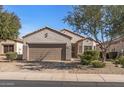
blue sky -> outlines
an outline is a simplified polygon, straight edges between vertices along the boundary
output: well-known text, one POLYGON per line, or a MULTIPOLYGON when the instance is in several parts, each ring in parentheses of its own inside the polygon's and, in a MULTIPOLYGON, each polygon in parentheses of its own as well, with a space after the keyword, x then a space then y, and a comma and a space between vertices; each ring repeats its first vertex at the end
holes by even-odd
POLYGON ((66 28, 71 30, 71 29, 67 24, 63 23, 62 19, 67 15, 68 11, 71 11, 72 10, 72 6, 62 5, 61 6, 53 5, 55 6, 51 5, 50 7, 50 5, 32 6, 26 5, 28 6, 18 6, 20 5, 16 6, 12 5, 8 6, 9 5, 5 6, 4 5, 4 9, 10 12, 14 12, 21 20, 20 19, 22 27, 19 31, 20 31, 20 36, 26 35, 26 34, 39 29, 46 26, 50 27, 57 30, 62 30, 60 29, 66 28))

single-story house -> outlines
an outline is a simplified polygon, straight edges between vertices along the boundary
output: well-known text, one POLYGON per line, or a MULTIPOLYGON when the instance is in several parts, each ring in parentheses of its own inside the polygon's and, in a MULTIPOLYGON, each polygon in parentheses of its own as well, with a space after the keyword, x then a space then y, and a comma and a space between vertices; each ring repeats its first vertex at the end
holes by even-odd
MULTIPOLYGON (((110 45, 107 49, 108 54, 110 52, 124 53, 124 37, 119 37, 117 38, 113 40, 112 40, 110 45)), ((100 46, 99 48, 99 44, 98 43, 96 47, 97 49, 97 50, 101 51, 100 46)), ((105 45, 107 43, 106 41, 105 45)))
POLYGON ((70 60, 71 58, 71 37, 60 32, 50 28, 46 27, 44 28, 43 28, 39 30, 26 35, 27 36, 23 36, 24 45, 23 58, 24 59, 29 60, 27 61, 32 61, 49 60, 70 60))
POLYGON ((8 52, 15 52, 20 55, 24 54, 23 53, 23 40, 19 38, 18 38, 14 40, 9 40, 11 39, 7 40, 4 40, 0 41, 0 55, 3 55, 8 52))
POLYGON ((86 50, 94 50, 95 48, 95 41, 92 40, 88 38, 86 38, 80 35, 66 29, 64 29, 60 31, 55 30, 48 27, 44 27, 46 28, 38 29, 40 30, 28 34, 24 36, 23 37, 24 46, 23 49, 23 59, 30 61, 34 61, 49 60, 71 60, 72 57, 77 57, 77 55, 82 53, 86 50))
MULTIPOLYGON (((113 59, 120 56, 124 55, 124 37, 123 36, 119 36, 121 37, 118 37, 114 39, 110 42, 109 41, 110 45, 109 48, 108 46, 106 53, 107 51, 106 58, 109 59, 113 59)), ((96 50, 101 51, 99 44, 96 45, 96 50)), ((108 45, 107 41, 103 44, 108 45)))
POLYGON ((84 36, 78 34, 66 29, 61 30, 62 33, 67 35, 73 38, 71 39, 72 51, 72 57, 74 57, 74 58, 79 56, 77 55, 84 53, 84 51, 91 50, 96 50, 96 41, 92 40, 94 39, 84 37, 84 36))
POLYGON ((118 37, 120 38, 116 38, 116 39, 112 41, 111 46, 108 48, 108 52, 112 52, 123 53, 124 55, 124 37, 118 37))

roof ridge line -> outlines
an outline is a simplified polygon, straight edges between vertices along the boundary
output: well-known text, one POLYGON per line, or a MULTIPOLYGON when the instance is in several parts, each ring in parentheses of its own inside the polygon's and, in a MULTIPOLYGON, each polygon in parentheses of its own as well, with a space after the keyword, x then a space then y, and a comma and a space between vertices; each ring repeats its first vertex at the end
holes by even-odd
POLYGON ((64 28, 65 29, 59 30, 62 32, 64 30, 65 30, 71 33, 83 38, 87 38, 83 36, 77 33, 76 33, 64 28))

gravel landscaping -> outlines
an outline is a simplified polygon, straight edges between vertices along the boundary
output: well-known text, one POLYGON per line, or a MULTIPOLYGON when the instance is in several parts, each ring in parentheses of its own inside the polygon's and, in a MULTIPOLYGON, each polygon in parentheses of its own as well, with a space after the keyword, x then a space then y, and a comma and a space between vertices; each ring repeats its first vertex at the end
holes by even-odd
POLYGON ((73 71, 68 71, 71 73, 78 73, 91 74, 124 74, 124 68, 119 67, 115 67, 115 65, 109 62, 107 62, 105 67, 103 68, 95 68, 87 66, 80 66, 80 70, 79 68, 77 69, 73 69, 73 71))
POLYGON ((115 65, 110 62, 108 62, 106 63, 106 67, 102 68, 94 68, 90 66, 83 66, 81 65, 77 62, 73 63, 75 62, 71 63, 66 63, 66 64, 58 62, 31 62, 33 63, 29 62, 16 61, 12 62, 0 62, 0 72, 29 72, 27 71, 32 72, 52 72, 50 73, 55 72, 59 72, 57 73, 61 72, 74 73, 95 74, 124 74, 124 68, 119 67, 115 67, 115 65))

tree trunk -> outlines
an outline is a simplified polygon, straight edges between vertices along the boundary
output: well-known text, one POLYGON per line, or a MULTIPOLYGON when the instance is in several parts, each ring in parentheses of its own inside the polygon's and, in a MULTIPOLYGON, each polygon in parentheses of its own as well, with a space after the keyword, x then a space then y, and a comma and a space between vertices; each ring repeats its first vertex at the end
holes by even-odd
POLYGON ((102 62, 105 62, 106 60, 106 51, 104 49, 102 52, 102 62))

